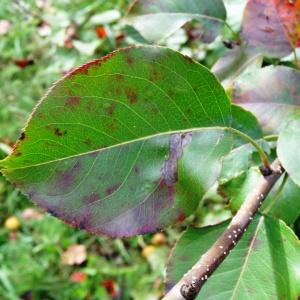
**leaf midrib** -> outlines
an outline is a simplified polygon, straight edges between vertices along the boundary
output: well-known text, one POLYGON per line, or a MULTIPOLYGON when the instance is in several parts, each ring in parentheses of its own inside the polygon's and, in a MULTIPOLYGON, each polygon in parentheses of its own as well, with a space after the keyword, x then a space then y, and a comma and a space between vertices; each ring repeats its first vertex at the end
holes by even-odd
MULTIPOLYGON (((231 129, 231 127, 213 126, 209 127, 200 128, 202 127, 200 127, 181 130, 170 131, 154 134, 124 142, 109 146, 105 148, 98 149, 64 157, 49 161, 47 161, 35 164, 14 168, 9 168, 10 171, 24 169, 41 166, 45 165, 62 161, 68 159, 70 159, 78 157, 108 150, 118 147, 137 142, 165 135, 169 135, 179 133, 195 132, 199 131, 218 130, 222 130, 226 131, 231 129)), ((10 159, 10 155, 8 157, 1 161, 0 162, 0 166, 1 168, 3 162, 10 159)), ((7 169, 2 167, 4 171, 5 169, 7 169)), ((30 152, 29 154, 26 155, 30 155, 30 152)))
POLYGON ((240 274, 238 278, 234 289, 232 293, 232 298, 231 296, 230 300, 235 300, 235 297, 239 286, 242 282, 242 279, 244 274, 246 270, 247 265, 251 254, 254 247, 254 244, 256 240, 260 228, 264 220, 264 217, 261 217, 258 223, 252 239, 243 264, 242 267, 240 274))

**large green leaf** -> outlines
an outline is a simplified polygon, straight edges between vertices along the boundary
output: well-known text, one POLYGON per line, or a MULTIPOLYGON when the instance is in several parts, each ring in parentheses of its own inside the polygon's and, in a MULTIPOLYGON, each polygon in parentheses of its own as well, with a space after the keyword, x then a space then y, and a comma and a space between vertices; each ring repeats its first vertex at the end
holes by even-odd
MULTIPOLYGON (((288 123, 286 127, 281 131, 279 137, 277 150, 278 156, 283 166, 294 182, 300 186, 300 158, 299 154, 300 142, 300 119, 298 118, 288 123)), ((299 201, 299 199, 295 199, 295 201, 299 201)))
POLYGON ((249 0, 247 3, 244 14, 243 25, 243 35, 246 41, 251 45, 256 47, 266 55, 272 57, 282 57, 291 53, 293 49, 299 46, 300 40, 300 33, 299 29, 300 17, 300 0, 290 0, 292 1, 284 0, 271 0, 267 1, 263 0, 249 0))
POLYGON ((206 42, 212 42, 218 34, 220 28, 224 25, 224 21, 226 17, 226 11, 222 0, 212 0, 208 1, 196 0, 187 0, 183 1, 179 0, 159 0, 155 1, 147 0, 136 0, 130 8, 128 18, 129 23, 137 30, 138 30, 145 39, 151 42, 158 42, 172 34, 186 23, 193 20, 200 22, 203 30, 203 40, 206 42))
MULTIPOLYGON (((209 279, 198 295, 197 300, 238 300, 242 299, 261 300, 281 299, 292 300, 298 299, 300 295, 300 245, 299 241, 290 228, 286 226, 283 222, 267 217, 260 216, 255 218, 238 244, 231 252, 223 263, 209 279)), ((175 247, 168 268, 167 290, 169 289, 196 263, 200 256, 206 252, 212 245, 221 233, 226 229, 228 222, 209 227, 201 228, 191 228, 183 235, 175 247)))
POLYGON ((12 154, 0 164, 6 177, 43 208, 69 223, 89 231, 117 236, 126 236, 153 231, 183 219, 194 211, 203 195, 214 183, 221 169, 221 160, 234 144, 229 128, 232 124, 242 130, 241 124, 245 124, 245 131, 255 138, 259 133, 248 119, 254 117, 238 108, 240 112, 238 119, 232 114, 230 102, 220 84, 207 69, 188 58, 167 48, 155 47, 138 47, 124 49, 113 53, 104 58, 89 63, 71 72, 53 86, 36 108, 12 154))
POLYGON ((294 69, 282 66, 269 66, 243 75, 234 82, 233 93, 233 101, 253 113, 258 119, 261 125, 266 133, 278 133, 290 120, 300 117, 300 72, 294 69))

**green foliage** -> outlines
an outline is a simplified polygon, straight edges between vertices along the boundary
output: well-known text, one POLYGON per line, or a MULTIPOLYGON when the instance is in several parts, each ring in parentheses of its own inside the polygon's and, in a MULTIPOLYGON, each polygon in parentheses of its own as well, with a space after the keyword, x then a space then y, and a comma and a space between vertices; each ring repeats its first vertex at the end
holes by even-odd
POLYGON ((130 8, 128 18, 131 25, 140 32, 145 39, 151 42, 159 42, 169 36, 188 22, 195 20, 201 23, 201 30, 200 34, 205 42, 212 42, 216 37, 220 29, 224 24, 224 20, 226 17, 226 11, 223 2, 220 0, 213 0, 207 3, 197 0, 190 0, 183 2, 179 0, 174 1, 168 0, 161 0, 153 2, 146 0, 139 1, 135 1, 130 8))
MULTIPOLYGON (((268 217, 258 216, 249 227, 240 242, 231 252, 224 262, 211 277, 204 286, 200 294, 196 299, 242 299, 246 297, 253 299, 296 299, 300 292, 300 279, 298 271, 300 262, 299 241, 290 229, 282 222, 268 217)), ((220 234, 226 229, 228 222, 223 223, 210 227, 188 229, 180 239, 175 247, 168 267, 167 278, 167 289, 173 286, 183 275, 187 271, 196 263, 200 256, 208 250, 220 234)))
POLYGON ((191 224, 200 228, 188 228, 175 247, 168 268, 167 290, 171 288, 213 243, 226 228, 228 221, 218 224, 222 220, 231 218, 262 179, 258 167, 278 157, 286 171, 270 193, 255 219, 237 246, 204 286, 197 299, 295 299, 300 296, 299 255, 300 213, 299 199, 300 191, 299 154, 299 73, 296 47, 299 43, 300 1, 231 1, 171 1, 137 0, 128 9, 129 1, 15 1, 0 2, 0 48, 1 52, 0 129, 0 169, 15 187, 0 178, 1 225, 0 234, 0 298, 5 300, 28 299, 134 299, 156 300, 161 298, 163 287, 162 281, 168 254, 179 234, 191 224), (47 214, 34 209, 28 218, 28 203, 15 186, 41 207, 71 225, 100 235, 91 235, 71 228, 47 214), (153 232, 162 228, 167 229, 160 243, 150 236, 113 240, 101 236, 123 237, 153 232), (36 106, 17 143, 13 145, 29 113, 50 84, 62 75, 36 106), (84 252, 78 262, 63 262, 77 246, 84 252), (139 43, 143 44, 109 53, 117 48, 139 43), (163 44, 168 47, 148 46, 147 42, 163 44), (166 228, 184 220, 174 229, 166 228), (280 59, 294 51, 294 55, 280 59))

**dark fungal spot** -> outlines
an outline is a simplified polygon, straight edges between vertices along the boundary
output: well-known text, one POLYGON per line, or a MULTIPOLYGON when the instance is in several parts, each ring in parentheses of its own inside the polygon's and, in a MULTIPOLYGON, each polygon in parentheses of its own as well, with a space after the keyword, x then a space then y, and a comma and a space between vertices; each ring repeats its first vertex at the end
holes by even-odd
POLYGON ((141 173, 140 172, 140 170, 138 166, 135 166, 134 168, 134 172, 137 174, 141 173))
POLYGON ((75 106, 79 104, 80 102, 80 97, 76 96, 71 96, 67 99, 66 104, 68 106, 75 106))
POLYGON ((124 79, 124 75, 120 74, 116 74, 116 79, 119 80, 119 81, 124 79))
POLYGON ((70 169, 66 171, 59 173, 57 177, 57 186, 58 186, 60 190, 64 190, 69 187, 73 184, 78 174, 82 167, 80 162, 78 160, 75 165, 70 169))
POLYGON ((82 197, 83 202, 88 203, 86 204, 92 203, 100 199, 99 194, 97 193, 93 193, 89 195, 87 195, 82 197))
POLYGON ((133 104, 137 102, 138 100, 138 95, 136 91, 131 88, 127 88, 125 91, 127 97, 131 105, 132 104, 133 104))
POLYGON ((182 212, 181 212, 178 217, 178 221, 181 222, 183 222, 184 221, 186 217, 184 213, 182 212))
POLYGON ((116 184, 115 184, 111 186, 106 189, 106 194, 107 196, 112 194, 113 193, 117 190, 118 190, 118 189, 121 185, 122 184, 118 183, 116 184))
POLYGON ((111 105, 106 108, 105 109, 105 110, 108 115, 112 115, 114 112, 116 108, 116 103, 112 103, 111 105))
POLYGON ((92 144, 92 140, 88 138, 86 138, 83 143, 89 146, 93 145, 92 144))
POLYGON ((149 76, 150 81, 157 81, 162 79, 162 77, 160 73, 155 69, 153 69, 150 74, 150 78, 149 76))
POLYGON ((108 131, 112 131, 111 132, 116 130, 117 129, 117 125, 115 121, 112 122, 108 124, 107 123, 106 129, 107 127, 108 131))
POLYGON ((41 112, 37 114, 37 117, 41 119, 45 119, 46 117, 47 116, 43 113, 41 112))
POLYGON ((127 53, 125 57, 126 61, 129 65, 133 64, 134 61, 132 57, 127 53))
POLYGON ((26 133, 22 132, 20 138, 20 140, 24 140, 25 138, 25 134, 26 133))
POLYGON ((59 128, 55 128, 54 132, 55 134, 56 135, 60 137, 67 134, 67 133, 66 129, 65 131, 61 131, 59 128))
POLYGON ((58 214, 56 210, 51 208, 48 208, 47 211, 48 213, 55 217, 58 217, 58 214))
POLYGON ((186 55, 182 56, 186 59, 185 60, 189 61, 188 62, 192 64, 193 63, 194 63, 193 59, 190 57, 186 55))
POLYGON ((80 75, 88 74, 88 71, 90 67, 95 66, 100 66, 102 62, 104 62, 109 59, 117 53, 118 52, 113 52, 99 59, 96 59, 89 62, 79 67, 74 69, 69 73, 68 74, 69 76, 80 75))

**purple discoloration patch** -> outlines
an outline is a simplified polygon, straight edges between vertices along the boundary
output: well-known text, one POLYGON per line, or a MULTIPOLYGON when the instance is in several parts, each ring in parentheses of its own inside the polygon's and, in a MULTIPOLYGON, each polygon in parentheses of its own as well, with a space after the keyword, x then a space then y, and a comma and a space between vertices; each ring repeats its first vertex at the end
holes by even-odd
POLYGON ((88 204, 96 201, 100 199, 99 194, 94 192, 89 195, 83 196, 82 200, 86 203, 88 204))
POLYGON ((115 184, 111 186, 106 189, 106 195, 108 196, 112 194, 117 190, 118 190, 121 185, 122 184, 118 183, 116 184, 115 184))
POLYGON ((75 165, 69 170, 65 171, 67 172, 62 172, 57 175, 57 186, 61 189, 59 190, 64 190, 69 187, 73 184, 75 180, 77 175, 81 169, 82 167, 80 161, 77 161, 75 165))
POLYGON ((183 148, 187 146, 190 142, 192 137, 192 133, 187 133, 183 134, 177 133, 179 134, 174 134, 170 135, 169 140, 169 157, 165 162, 162 171, 162 177, 164 182, 167 186, 171 186, 178 181, 178 161, 181 157, 183 153, 183 148))
POLYGON ((261 243, 262 242, 258 240, 256 235, 254 233, 249 239, 248 241, 248 245, 251 246, 253 250, 255 250, 260 247, 261 243))

